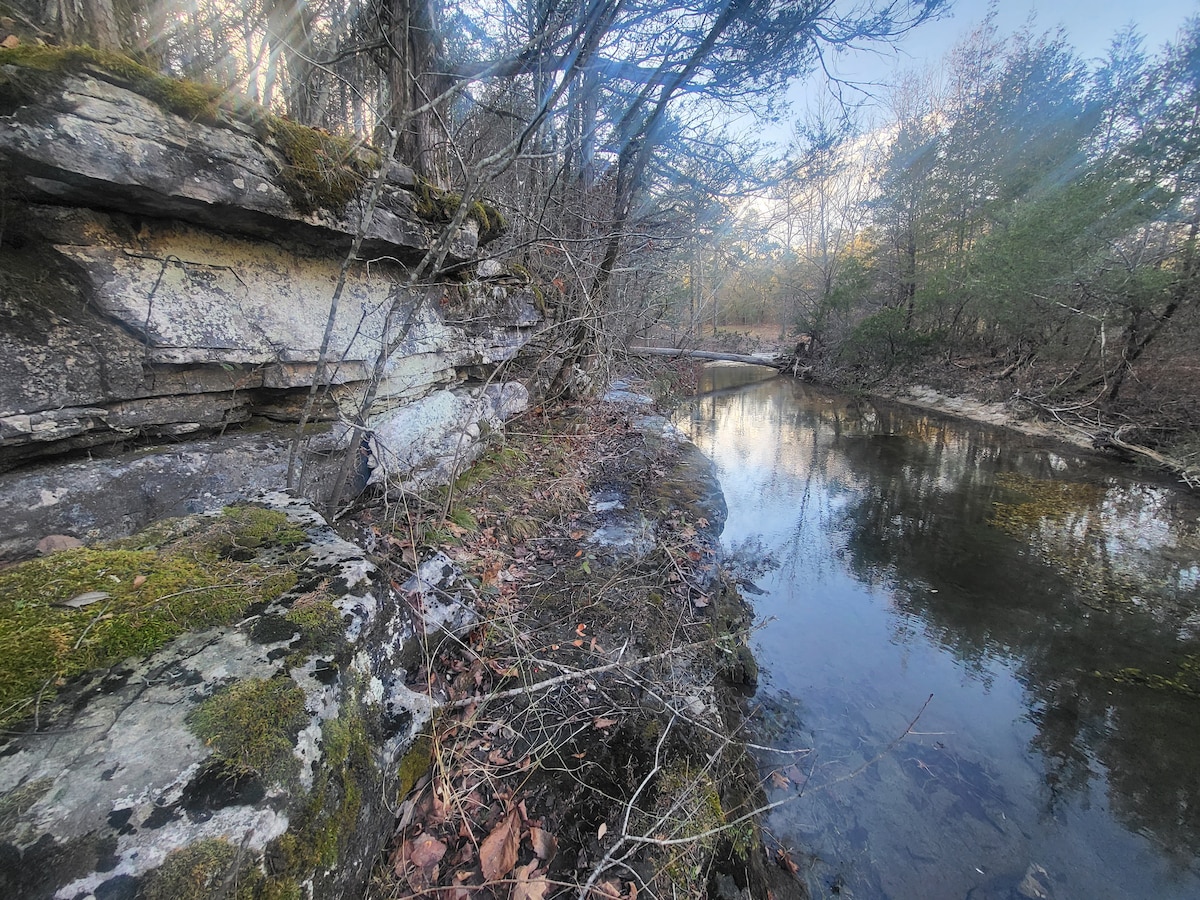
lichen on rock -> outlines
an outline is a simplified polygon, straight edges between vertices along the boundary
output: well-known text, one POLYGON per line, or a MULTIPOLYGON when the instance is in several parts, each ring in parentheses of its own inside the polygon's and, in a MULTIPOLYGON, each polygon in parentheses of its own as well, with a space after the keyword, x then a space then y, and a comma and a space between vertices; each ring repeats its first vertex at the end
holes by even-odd
MULTIPOLYGON (((39 898, 142 891, 144 896, 206 896, 271 897, 338 896, 359 890, 388 831, 387 784, 428 712, 404 706, 403 672, 395 668, 413 628, 362 550, 338 537, 307 504, 279 493, 215 515, 163 522, 123 542, 117 551, 141 563, 178 554, 202 576, 209 567, 224 573, 255 571, 253 602, 224 610, 226 624, 207 627, 198 610, 181 619, 179 636, 55 685, 60 696, 45 693, 28 731, 0 736, 0 895, 39 898), (289 576, 273 581, 275 567, 289 576)), ((95 549, 57 553, 34 564, 56 563, 82 552, 95 564, 95 549)), ((117 574, 122 584, 141 567, 115 570, 109 560, 95 575, 117 574)), ((99 601, 81 609, 60 612, 92 620, 99 601)), ((181 614, 164 596, 159 604, 181 614)))
POLYGON ((280 512, 250 507, 230 507, 219 515, 167 521, 135 537, 108 545, 67 550, 0 570, 0 725, 9 726, 35 716, 53 698, 62 683, 87 671, 109 666, 127 657, 148 654, 187 631, 237 621, 252 604, 266 602, 288 589, 295 581, 289 558, 305 535, 280 512), (278 562, 253 561, 256 552, 268 544, 281 554, 278 562))

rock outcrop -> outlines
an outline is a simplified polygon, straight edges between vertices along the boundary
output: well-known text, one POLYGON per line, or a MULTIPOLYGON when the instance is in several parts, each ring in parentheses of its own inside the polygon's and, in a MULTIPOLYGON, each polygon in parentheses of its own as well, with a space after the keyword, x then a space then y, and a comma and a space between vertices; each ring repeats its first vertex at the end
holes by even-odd
MULTIPOLYGON (((92 70, 37 80, 38 91, 0 91, 0 190, 6 198, 0 242, 0 473, 0 495, 16 517, 8 534, 0 535, 0 558, 27 552, 46 533, 127 532, 161 514, 179 514, 232 499, 250 489, 278 487, 285 425, 298 421, 317 375, 335 287, 369 192, 367 181, 342 208, 307 208, 286 185, 290 163, 268 130, 234 119, 213 125, 189 120, 136 93, 116 75, 92 70), (145 450, 156 443, 207 440, 218 434, 224 443, 207 459, 214 468, 239 444, 247 446, 232 478, 169 479, 149 487, 131 474, 156 453, 171 459, 180 449, 145 450), (72 522, 67 496, 82 496, 99 485, 109 493, 82 525, 72 522), (121 454, 137 447, 136 460, 121 454)), ((418 211, 430 192, 403 165, 392 163, 359 257, 350 267, 331 328, 314 418, 327 423, 354 417, 373 377, 381 379, 370 424, 392 418, 369 439, 370 473, 356 472, 357 487, 385 471, 408 484, 444 476, 479 450, 481 433, 523 407, 523 389, 497 372, 543 324, 532 292, 487 282, 412 285, 408 266, 444 240, 450 260, 469 262, 479 248, 479 222, 472 218, 451 235, 418 211)), ((317 438, 324 444, 302 457, 305 490, 315 497, 338 468, 330 453, 361 451, 336 442, 341 432, 317 438)))
MULTIPOLYGON (((132 659, 64 686, 56 702, 44 704, 39 730, 0 737, 0 895, 27 900, 199 896, 206 886, 213 896, 358 896, 394 822, 388 798, 394 796, 401 760, 431 713, 430 699, 404 687, 407 642, 426 629, 470 628, 474 613, 455 592, 456 571, 443 556, 430 559, 398 590, 356 546, 339 538, 305 502, 276 493, 259 501, 303 530, 302 543, 287 548, 297 584, 237 624, 189 632, 146 657, 132 659), (263 722, 229 709, 254 711, 258 701, 263 722), (287 722, 276 716, 285 701, 292 706, 287 722), (247 892, 224 892, 238 882, 247 892)), ((200 527, 183 522, 164 529, 176 535, 200 527)))

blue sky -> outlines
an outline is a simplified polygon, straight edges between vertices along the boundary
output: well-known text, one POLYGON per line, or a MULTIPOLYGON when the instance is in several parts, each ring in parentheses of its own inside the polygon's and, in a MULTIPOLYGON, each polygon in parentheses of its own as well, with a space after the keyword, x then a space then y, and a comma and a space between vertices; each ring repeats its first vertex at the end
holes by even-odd
MULTIPOLYGON (((1195 0, 1007 0, 996 5, 1001 33, 1009 33, 1018 29, 1033 12, 1039 29, 1051 29, 1061 24, 1066 30, 1069 39, 1084 58, 1102 56, 1114 34, 1132 22, 1145 34, 1147 49, 1155 50, 1174 37, 1184 21, 1192 15, 1200 14, 1200 3, 1195 0)), ((902 44, 901 60, 908 53, 916 63, 926 60, 935 63, 956 40, 984 18, 988 7, 988 0, 953 0, 949 16, 913 31, 902 44)))
MULTIPOLYGON (((1200 0, 1005 0, 997 4, 997 21, 1002 36, 1018 30, 1033 12, 1038 31, 1063 26, 1069 42, 1084 59, 1102 57, 1115 34, 1132 22, 1145 37, 1145 49, 1152 54, 1175 37, 1185 20, 1200 13, 1200 0)), ((989 0, 952 0, 949 14, 910 32, 896 50, 848 52, 829 56, 827 61, 837 76, 853 81, 888 83, 898 70, 923 68, 937 63, 957 40, 969 33, 987 14, 989 0)), ((821 74, 795 84, 788 90, 792 120, 803 115, 812 98, 827 90, 821 74)), ((766 130, 760 135, 785 141, 791 125, 766 130)))

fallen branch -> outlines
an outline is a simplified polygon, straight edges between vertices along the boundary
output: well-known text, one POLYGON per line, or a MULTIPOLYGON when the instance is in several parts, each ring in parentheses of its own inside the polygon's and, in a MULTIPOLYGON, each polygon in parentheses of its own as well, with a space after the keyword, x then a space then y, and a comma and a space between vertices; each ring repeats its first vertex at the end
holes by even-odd
POLYGON ((483 702, 506 699, 518 696, 540 693, 565 684, 620 668, 636 666, 664 659, 688 651, 712 646, 712 639, 671 648, 663 652, 628 661, 620 660, 587 669, 574 671, 531 684, 486 695, 476 695, 452 701, 437 701, 424 695, 409 691, 413 698, 423 697, 427 700, 418 704, 429 712, 459 709, 483 702))
POLYGON ((761 366, 781 370, 788 368, 792 359, 775 357, 770 359, 748 355, 698 350, 682 348, 646 347, 632 347, 629 351, 632 355, 645 356, 658 356, 692 358, 719 361, 728 361, 761 366))
POLYGON ((1120 435, 1130 426, 1121 426, 1112 434, 1096 441, 1103 446, 1111 446, 1127 453, 1140 456, 1171 472, 1179 477, 1184 484, 1193 489, 1200 488, 1200 471, 1195 466, 1142 445, 1132 444, 1124 440, 1120 435))

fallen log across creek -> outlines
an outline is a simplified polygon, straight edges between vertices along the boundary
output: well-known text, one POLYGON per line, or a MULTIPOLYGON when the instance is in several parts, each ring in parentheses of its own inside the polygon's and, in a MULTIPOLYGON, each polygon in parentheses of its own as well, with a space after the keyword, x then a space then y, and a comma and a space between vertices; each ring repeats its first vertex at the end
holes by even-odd
POLYGON ((770 358, 740 354, 682 348, 656 347, 631 347, 629 351, 632 355, 678 357, 717 361, 727 361, 767 367, 798 376, 802 376, 811 372, 811 366, 800 365, 797 357, 792 354, 780 354, 770 358))

